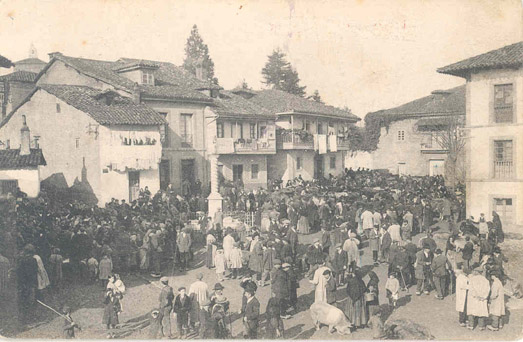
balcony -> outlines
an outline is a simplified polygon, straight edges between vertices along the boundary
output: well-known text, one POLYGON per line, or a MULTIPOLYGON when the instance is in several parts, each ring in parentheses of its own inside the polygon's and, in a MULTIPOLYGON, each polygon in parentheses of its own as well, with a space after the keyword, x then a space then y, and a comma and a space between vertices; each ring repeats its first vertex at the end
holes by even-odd
POLYGON ((340 137, 338 135, 337 140, 337 150, 341 150, 343 151, 350 150, 350 143, 348 138, 340 137))
POLYGON ((308 132, 304 130, 293 130, 295 131, 287 130, 279 130, 277 133, 277 138, 276 140, 278 149, 295 149, 310 150, 314 149, 314 139, 313 135, 308 132))
POLYGON ((512 161, 495 161, 494 164, 494 178, 497 179, 512 179, 514 176, 514 166, 512 161))
POLYGON ((420 151, 424 154, 442 154, 449 153, 447 149, 441 147, 438 143, 432 142, 430 143, 421 143, 420 151))
POLYGON ((215 147, 218 154, 272 154, 276 153, 276 145, 274 139, 269 140, 267 139, 239 139, 235 140, 234 138, 217 138, 215 147))

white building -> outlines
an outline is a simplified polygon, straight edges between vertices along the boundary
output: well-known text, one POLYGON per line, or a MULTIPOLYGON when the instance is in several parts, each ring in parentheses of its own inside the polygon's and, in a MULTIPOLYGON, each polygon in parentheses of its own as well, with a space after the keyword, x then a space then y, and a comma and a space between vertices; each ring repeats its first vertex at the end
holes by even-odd
POLYGON ((47 164, 40 169, 40 180, 51 182, 67 187, 80 183, 83 189, 91 191, 102 206, 113 198, 131 201, 137 197, 140 188, 148 186, 152 194, 159 189, 159 165, 161 158, 160 126, 166 123, 161 116, 148 106, 134 103, 131 99, 120 96, 112 90, 105 91, 85 86, 55 85, 40 85, 9 115, 0 124, 0 141, 11 148, 22 145, 20 137, 20 130, 26 120, 33 133, 31 145, 45 152, 47 164))
POLYGON ((491 219, 491 212, 496 210, 505 226, 514 224, 523 225, 523 42, 511 45, 440 68, 437 72, 457 76, 466 79, 466 128, 468 132, 466 151, 467 179, 467 215, 478 217, 481 212, 491 219))

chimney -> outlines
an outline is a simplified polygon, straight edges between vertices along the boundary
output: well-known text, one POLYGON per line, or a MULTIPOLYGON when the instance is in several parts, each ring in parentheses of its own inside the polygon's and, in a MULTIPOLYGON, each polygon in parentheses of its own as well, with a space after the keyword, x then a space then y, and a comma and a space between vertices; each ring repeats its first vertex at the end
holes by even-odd
POLYGON ((195 63, 195 74, 196 78, 202 81, 205 81, 206 75, 204 75, 205 73, 203 65, 203 58, 201 57, 197 59, 195 63))
POLYGON ((140 88, 138 84, 139 83, 134 83, 131 96, 132 100, 135 104, 140 104, 141 100, 140 88))
POLYGON ((52 53, 48 53, 49 59, 50 60, 51 60, 57 56, 62 56, 62 53, 60 52, 50 52, 52 53))
POLYGON ((30 153, 30 131, 26 123, 26 116, 22 114, 23 124, 21 130, 21 136, 20 151, 20 155, 29 155, 30 153))

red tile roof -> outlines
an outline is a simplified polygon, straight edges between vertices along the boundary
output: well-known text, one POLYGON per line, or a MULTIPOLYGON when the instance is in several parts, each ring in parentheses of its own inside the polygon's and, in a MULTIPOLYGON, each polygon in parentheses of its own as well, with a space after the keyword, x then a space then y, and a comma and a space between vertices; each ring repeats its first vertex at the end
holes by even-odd
MULTIPOLYGON (((174 99, 205 102, 212 103, 212 99, 198 90, 211 87, 208 83, 200 80, 182 68, 170 63, 126 58, 122 58, 115 62, 99 60, 71 57, 56 53, 53 57, 52 61, 43 69, 38 78, 46 71, 55 60, 59 60, 69 66, 86 75, 102 81, 113 86, 117 89, 121 89, 130 92, 137 90, 146 98, 174 99), (118 71, 123 68, 127 68, 132 65, 144 65, 158 67, 152 71, 155 79, 155 85, 147 85, 137 84, 118 71)), ((217 88, 215 85, 210 88, 217 88)))
POLYGON ((15 81, 32 83, 36 80, 37 73, 26 71, 17 71, 12 73, 0 76, 0 81, 15 81))
POLYGON ((280 113, 290 113, 288 112, 307 114, 320 115, 343 119, 351 120, 355 122, 361 119, 348 111, 332 106, 317 102, 279 90, 270 89, 270 90, 255 91, 256 95, 248 100, 251 101, 265 108, 275 114, 280 113))
POLYGON ((31 149, 30 154, 26 155, 20 155, 20 149, 6 149, 4 150, 0 150, 0 169, 20 169, 33 168, 37 167, 41 165, 47 165, 41 149, 31 149))
POLYGON ((212 110, 217 113, 220 117, 259 118, 263 117, 267 119, 275 119, 274 113, 259 105, 240 96, 228 91, 221 91, 219 96, 214 99, 215 108, 212 110))
POLYGON ((150 107, 144 104, 137 104, 127 97, 116 96, 109 105, 103 100, 99 100, 100 94, 105 93, 101 90, 83 86, 59 85, 49 85, 45 84, 38 87, 62 100, 77 109, 86 113, 99 123, 103 125, 154 125, 165 124, 164 119, 155 111, 150 107))
POLYGON ((511 68, 520 68, 523 64, 523 41, 510 45, 476 56, 464 60, 438 69, 436 70, 440 73, 447 74, 463 77, 465 77, 468 73, 484 69, 511 68))
POLYGON ((465 85, 442 91, 434 91, 428 96, 421 98, 415 100, 394 108, 378 111, 373 113, 380 115, 400 115, 420 117, 427 116, 459 114, 464 115, 465 113, 465 85))

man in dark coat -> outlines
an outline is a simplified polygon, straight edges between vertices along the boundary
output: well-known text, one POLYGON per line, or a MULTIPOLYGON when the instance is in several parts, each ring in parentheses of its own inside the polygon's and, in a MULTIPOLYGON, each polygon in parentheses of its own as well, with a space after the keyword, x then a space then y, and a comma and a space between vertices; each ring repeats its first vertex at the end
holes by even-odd
POLYGON ((244 325, 246 332, 245 338, 254 339, 258 339, 258 333, 260 310, 260 304, 258 300, 255 296, 255 290, 248 286, 245 290, 245 297, 246 299, 244 308, 240 309, 240 314, 243 314, 243 319, 244 325))
POLYGON ((174 304, 173 310, 177 315, 177 329, 180 336, 179 337, 183 339, 188 329, 188 324, 189 314, 191 307, 191 303, 190 299, 186 294, 186 287, 181 287, 178 289, 179 293, 176 297, 174 304))
POLYGON ((328 254, 331 244, 329 231, 328 233, 326 226, 322 225, 321 230, 322 233, 321 238, 321 242, 322 250, 324 254, 328 254))
POLYGON ((172 310, 173 303, 174 297, 173 289, 168 284, 168 277, 161 277, 160 282, 163 286, 159 298, 159 319, 161 327, 162 336, 172 338, 171 329, 170 314, 172 310))
POLYGON ((470 266, 470 261, 472 258, 474 250, 474 246, 472 242, 471 243, 470 238, 471 237, 467 236, 465 238, 466 242, 462 250, 462 257, 464 262, 464 266, 468 269, 470 270, 471 264, 470 266))
POLYGON ((32 245, 27 245, 24 249, 23 255, 19 258, 16 271, 17 277, 19 316, 19 320, 23 323, 27 322, 28 317, 27 317, 35 302, 35 292, 38 284, 37 279, 38 268, 36 260, 33 257, 35 250, 32 245))
POLYGON ((409 239, 410 240, 406 240, 406 245, 405 243, 404 247, 409 259, 409 265, 407 270, 409 281, 410 279, 409 285, 413 285, 415 282, 414 268, 414 264, 416 260, 416 254, 418 251, 417 246, 409 239))
POLYGON ((389 262, 389 253, 392 242, 392 239, 389 232, 386 230, 384 230, 381 240, 381 252, 382 262, 389 262))
POLYGON ((431 266, 432 265, 433 255, 428 245, 424 245, 422 250, 419 251, 416 255, 416 263, 415 274, 417 281, 417 288, 416 293, 418 296, 421 295, 422 290, 427 294, 429 294, 430 285, 433 285, 431 266))
POLYGON ((440 299, 444 299, 446 286, 445 282, 447 274, 447 270, 451 269, 451 265, 446 256, 442 252, 442 250, 438 248, 435 252, 435 256, 432 262, 431 268, 433 275, 435 286, 437 291, 436 298, 440 299))
POLYGON ((298 239, 298 235, 295 229, 295 226, 290 226, 289 230, 287 231, 287 235, 286 237, 289 242, 290 248, 291 246, 292 254, 293 258, 296 258, 297 254, 298 244, 299 243, 298 239))
POLYGON ((331 263, 337 285, 340 286, 344 283, 344 274, 347 267, 348 261, 348 257, 347 252, 342 249, 342 244, 338 243, 336 246, 336 250, 334 254, 334 257, 331 263))
POLYGON ((409 258, 403 246, 399 246, 397 251, 394 255, 390 262, 388 274, 397 272, 400 283, 400 285, 403 281, 402 287, 406 288, 410 282, 409 276, 411 275, 407 272, 409 265, 409 258))
POLYGON ((289 295, 289 278, 288 273, 282 270, 282 263, 278 258, 274 262, 274 269, 271 275, 271 292, 275 298, 279 299, 280 309, 280 316, 285 319, 291 318, 286 314, 287 306, 289 295))
POLYGON ((283 270, 287 273, 288 278, 289 292, 289 304, 291 309, 295 311, 297 310, 297 290, 299 287, 299 282, 298 277, 296 272, 292 267, 290 263, 285 262, 282 266, 283 270))

